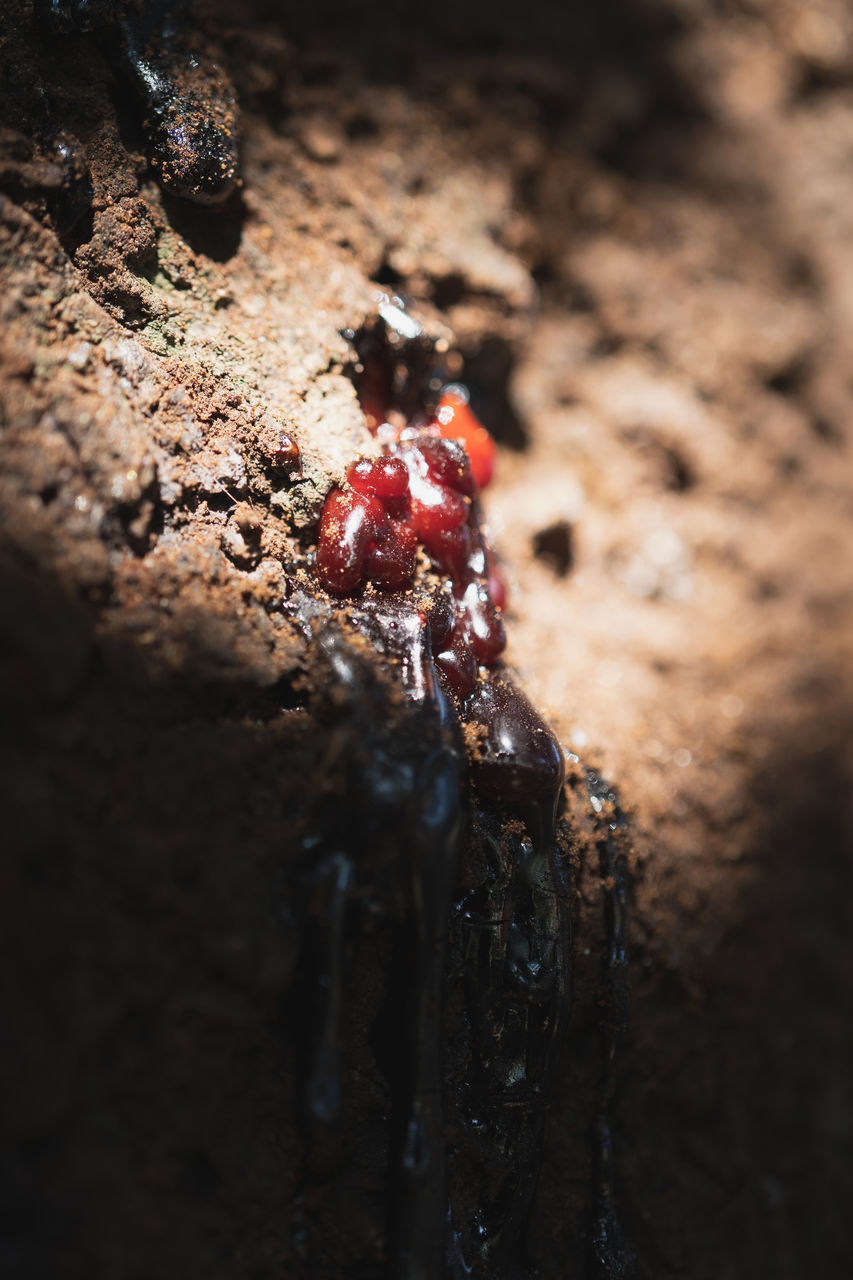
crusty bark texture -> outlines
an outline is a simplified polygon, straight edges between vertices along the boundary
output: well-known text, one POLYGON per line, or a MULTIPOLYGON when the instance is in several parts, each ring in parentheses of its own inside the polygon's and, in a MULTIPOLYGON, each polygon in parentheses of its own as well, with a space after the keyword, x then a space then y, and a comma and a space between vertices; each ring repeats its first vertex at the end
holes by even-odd
MULTIPOLYGON (((73 1278, 381 1276, 388 1213, 390 933, 366 908, 354 926, 346 1012, 344 1125, 331 1139, 306 1132, 298 1091, 309 1008, 303 960, 317 916, 302 889, 308 815, 348 801, 339 770, 343 740, 313 708, 304 641, 281 609, 288 574, 312 552, 323 497, 355 456, 376 451, 352 384, 353 335, 376 311, 380 291, 404 291, 503 446, 485 512, 511 587, 508 658, 568 749, 617 783, 631 828, 631 1022, 612 1082, 617 1193, 640 1277, 804 1277, 847 1274, 853 1185, 851 726, 853 722, 853 394, 853 21, 845 0, 548 4, 316 5, 202 4, 191 21, 230 72, 241 103, 241 187, 220 209, 165 197, 147 160, 145 125, 97 32, 51 36, 23 0, 10 0, 0 36, 0 536, 4 959, 4 1259, 9 1275, 73 1278), (299 445, 300 467, 283 466, 283 435, 299 445), (57 164, 57 137, 75 161, 57 164)), ((543 1280, 589 1278, 603 888, 575 813, 575 1008, 550 1109, 528 1247, 543 1280)))

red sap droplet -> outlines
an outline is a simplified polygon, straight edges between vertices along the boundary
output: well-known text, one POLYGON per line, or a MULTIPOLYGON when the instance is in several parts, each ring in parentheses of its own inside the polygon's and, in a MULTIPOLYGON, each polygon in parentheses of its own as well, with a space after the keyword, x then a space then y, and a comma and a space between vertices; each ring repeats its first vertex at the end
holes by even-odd
POLYGON ((399 458, 383 456, 375 459, 360 459, 349 467, 346 474, 347 481, 353 489, 365 495, 377 497, 384 501, 403 499, 408 492, 409 480, 406 464, 399 458))
POLYGON ((404 523, 391 520, 384 539, 371 544, 365 556, 364 569, 366 576, 371 580, 382 586, 393 587, 401 586, 409 580, 414 572, 418 541, 414 529, 404 523))
POLYGON ((365 558, 370 542, 383 534, 388 523, 388 517, 379 501, 353 491, 343 491, 335 486, 326 499, 320 523, 317 552, 317 569, 322 583, 330 592, 343 593, 355 590, 362 582, 365 558))

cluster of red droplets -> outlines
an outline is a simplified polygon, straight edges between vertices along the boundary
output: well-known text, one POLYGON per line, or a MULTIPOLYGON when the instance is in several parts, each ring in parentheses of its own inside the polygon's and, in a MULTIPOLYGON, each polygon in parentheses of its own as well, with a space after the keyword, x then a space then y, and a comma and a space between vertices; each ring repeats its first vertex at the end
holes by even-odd
POLYGON ((478 665, 492 666, 506 645, 501 615, 506 592, 480 528, 477 494, 492 478, 495 442, 470 409, 464 389, 452 385, 443 391, 435 417, 421 427, 380 425, 377 433, 383 444, 384 456, 356 461, 347 470, 345 487, 335 486, 328 495, 320 521, 316 564, 321 583, 333 594, 352 594, 367 581, 387 590, 406 586, 413 576, 419 544, 425 548, 438 569, 450 579, 451 592, 437 595, 429 612, 434 658, 459 696, 467 696, 475 686, 478 665))

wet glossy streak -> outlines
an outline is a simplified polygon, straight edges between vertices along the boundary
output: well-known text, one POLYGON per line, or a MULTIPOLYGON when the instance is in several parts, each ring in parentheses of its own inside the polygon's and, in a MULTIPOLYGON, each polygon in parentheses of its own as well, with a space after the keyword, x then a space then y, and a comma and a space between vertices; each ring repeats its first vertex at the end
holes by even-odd
POLYGON ((307 1116, 312 1127, 321 1134, 339 1119, 342 1101, 341 1068, 341 1023, 344 985, 346 932, 354 883, 354 869, 346 852, 339 850, 320 855, 308 878, 308 919, 312 922, 305 947, 312 984, 310 998, 314 1013, 311 1054, 304 1091, 307 1116))
POLYGON ((555 818, 564 776, 564 759, 554 735, 505 673, 494 671, 465 704, 463 716, 480 741, 470 767, 480 803, 477 831, 463 873, 472 884, 456 903, 451 932, 451 983, 463 986, 466 1024, 456 1032, 465 1043, 466 1079, 455 1082, 455 1144, 451 1156, 451 1235, 448 1266, 453 1276, 529 1275, 524 1258, 526 1226, 539 1172, 546 1105, 571 1002, 569 884, 555 845, 555 818))
POLYGON ((397 666, 403 689, 416 711, 413 726, 423 737, 406 747, 418 761, 408 796, 403 799, 406 820, 395 832, 408 877, 405 927, 414 938, 414 961, 408 999, 407 1114, 401 1118, 398 1170, 400 1180, 392 1209, 392 1237, 395 1242, 394 1275, 402 1280, 430 1280, 440 1274, 446 1199, 441 1022, 447 927, 466 815, 460 791, 465 765, 455 706, 443 687, 433 662, 429 625, 423 614, 390 598, 361 601, 356 624, 397 666))
POLYGON ((464 757, 454 708, 437 678, 432 660, 428 620, 406 601, 389 598, 383 601, 362 600, 351 612, 352 630, 325 618, 314 602, 291 600, 289 610, 307 633, 319 666, 318 695, 343 736, 339 757, 346 776, 346 811, 337 825, 324 813, 318 844, 310 849, 307 882, 320 913, 308 942, 308 964, 319 974, 315 1041, 305 1084, 306 1104, 314 1119, 334 1124, 341 1095, 340 1016, 344 985, 342 937, 360 889, 380 897, 382 909, 398 927, 400 963, 410 959, 403 1007, 393 1011, 394 1020, 405 1029, 405 1050, 395 1093, 401 1100, 396 1118, 390 1268, 395 1280, 434 1280, 441 1272, 447 1200, 442 1099, 441 1018, 447 922, 464 826, 464 757))
POLYGON ((629 1003, 628 958, 626 939, 628 871, 627 852, 627 824, 616 795, 608 783, 592 771, 587 771, 587 785, 595 820, 595 838, 602 884, 605 931, 605 952, 602 962, 600 1033, 602 1067, 598 1106, 593 1129, 595 1209, 590 1248, 591 1271, 596 1280, 628 1280, 635 1275, 635 1257, 627 1243, 619 1215, 614 1182, 614 1163, 610 1113, 613 1089, 613 1067, 627 1027, 629 1003))

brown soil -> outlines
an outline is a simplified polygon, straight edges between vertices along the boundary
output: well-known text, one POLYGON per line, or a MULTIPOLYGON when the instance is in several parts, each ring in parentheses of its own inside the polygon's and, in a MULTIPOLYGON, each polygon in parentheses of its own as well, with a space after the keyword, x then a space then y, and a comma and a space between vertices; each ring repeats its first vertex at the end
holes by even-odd
MULTIPOLYGON (((373 447, 349 377, 346 336, 375 311, 378 287, 404 289, 437 339, 460 353, 480 411, 503 445, 486 515, 512 587, 509 658, 568 748, 612 777, 631 816, 636 864, 631 930, 632 1013, 616 1091, 618 1187, 641 1277, 792 1277, 845 1274, 853 1259, 849 1214, 853 1152, 850 915, 853 839, 853 486, 849 421, 853 400, 853 21, 844 0, 766 0, 506 6, 435 4, 401 22, 397 5, 314 4, 281 25, 262 3, 202 7, 242 101, 242 189, 220 211, 164 198, 146 163, 142 130, 92 37, 47 41, 20 0, 5 22, 0 217, 2 763, 11 854, 3 862, 5 975, 16 1026, 5 1056, 10 1273, 83 1277, 307 1275, 297 1227, 307 1160, 321 1179, 345 1168, 320 1275, 373 1275, 384 1202, 381 1162, 368 1145, 386 1101, 379 1078, 360 1080, 345 1150, 307 1155, 290 1094, 299 1047, 287 993, 303 927, 282 862, 305 793, 321 790, 330 750, 326 729, 297 707, 283 713, 304 648, 279 609, 287 566, 310 549, 323 496, 351 457, 373 447), (68 227, 50 147, 61 125, 92 169, 93 211, 68 227), (282 431, 299 442, 301 472, 282 471, 272 456, 282 431)), ((591 1161, 586 1068, 597 938, 579 929, 580 1006, 551 1113, 530 1245, 544 1280, 584 1276, 591 1161)), ((353 1025, 375 1014, 383 939, 366 938, 355 963, 366 984, 351 1011, 353 1025)), ((599 909, 590 874, 582 923, 599 909)))

